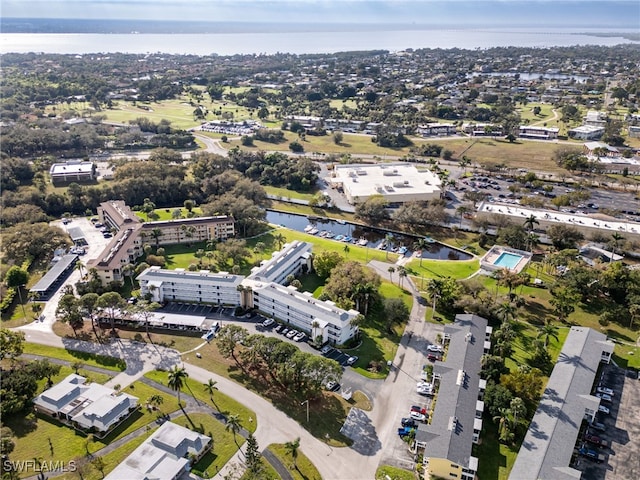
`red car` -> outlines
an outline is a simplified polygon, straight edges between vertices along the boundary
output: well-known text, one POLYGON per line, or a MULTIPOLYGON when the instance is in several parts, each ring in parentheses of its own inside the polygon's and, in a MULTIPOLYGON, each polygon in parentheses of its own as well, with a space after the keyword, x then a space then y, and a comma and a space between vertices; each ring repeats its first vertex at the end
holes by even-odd
POLYGON ((422 414, 426 414, 427 412, 425 408, 418 406, 414 405, 412 406, 411 407, 411 412, 417 412, 422 414))
POLYGON ((431 353, 427 355, 427 359, 430 361, 434 362, 439 359, 438 356, 432 353, 431 353))

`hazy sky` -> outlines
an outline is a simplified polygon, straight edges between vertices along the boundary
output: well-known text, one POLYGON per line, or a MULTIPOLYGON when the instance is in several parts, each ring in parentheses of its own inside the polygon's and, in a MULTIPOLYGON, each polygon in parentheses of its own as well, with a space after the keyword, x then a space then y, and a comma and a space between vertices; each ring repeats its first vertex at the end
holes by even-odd
POLYGON ((640 0, 385 0, 28 0, 0 0, 0 15, 4 17, 126 19, 273 22, 302 22, 306 23, 337 22, 444 24, 489 24, 552 26, 567 26, 576 25, 640 27, 640 0))

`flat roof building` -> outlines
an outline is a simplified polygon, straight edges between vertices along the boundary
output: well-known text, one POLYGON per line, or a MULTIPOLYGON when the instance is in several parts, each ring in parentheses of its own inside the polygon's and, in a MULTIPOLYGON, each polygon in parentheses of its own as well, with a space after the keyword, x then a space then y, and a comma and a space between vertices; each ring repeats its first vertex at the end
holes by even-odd
POLYGON ((359 204, 376 195, 381 195, 389 204, 399 204, 414 201, 427 201, 441 197, 441 179, 429 170, 419 170, 413 165, 405 163, 391 163, 389 164, 357 164, 335 165, 332 179, 333 184, 343 189, 347 199, 352 204, 359 204))
POLYGON ((519 126, 519 138, 527 138, 547 140, 556 139, 558 138, 559 129, 554 127, 525 126, 519 126))
POLYGON ((592 125, 582 125, 568 130, 568 134, 570 138, 578 139, 583 140, 599 140, 603 136, 605 131, 604 127, 592 125))
POLYGON ((51 180, 54 185, 75 182, 86 182, 91 181, 95 178, 96 168, 94 162, 87 162, 79 160, 70 160, 63 163, 54 163, 50 168, 50 173, 51 180))
POLYGON ((293 242, 285 244, 281 250, 272 254, 272 258, 268 260, 262 261, 260 266, 252 268, 250 276, 248 278, 264 282, 268 282, 283 283, 289 275, 298 273, 304 268, 309 272, 312 268, 312 244, 306 242, 294 241, 293 242))
POLYGON ((573 451, 583 420, 592 422, 600 404, 600 399, 590 394, 600 362, 609 363, 614 346, 605 335, 592 329, 583 327, 572 327, 569 332, 521 447, 510 475, 510 480, 575 480, 581 478, 581 472, 570 466, 573 451))
POLYGON ((187 475, 191 464, 195 463, 212 448, 212 438, 170 422, 166 422, 159 428, 110 473, 106 476, 104 480, 174 480, 187 475))
POLYGON ((472 455, 473 444, 478 443, 482 425, 482 414, 484 409, 483 394, 486 384, 485 380, 480 378, 481 358, 490 348, 490 338, 491 330, 485 318, 469 314, 458 314, 453 324, 445 326, 444 337, 449 344, 444 362, 436 362, 434 366, 434 381, 439 384, 436 403, 430 425, 419 425, 415 438, 416 446, 423 449, 428 478, 438 478, 464 480, 474 480, 478 467, 478 459, 472 455))

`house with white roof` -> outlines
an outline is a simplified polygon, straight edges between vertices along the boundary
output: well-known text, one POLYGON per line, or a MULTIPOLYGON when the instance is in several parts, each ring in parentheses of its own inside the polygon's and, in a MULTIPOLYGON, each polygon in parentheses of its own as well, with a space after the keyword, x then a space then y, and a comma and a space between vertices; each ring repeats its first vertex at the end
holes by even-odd
POLYGON ((138 399, 130 395, 104 386, 96 383, 88 383, 86 378, 76 374, 71 374, 59 383, 37 396, 34 401, 36 411, 56 417, 61 421, 83 430, 92 430, 104 434, 114 428, 138 407, 138 399))
POLYGON ((104 479, 109 480, 174 480, 187 475, 191 465, 195 463, 211 449, 213 444, 211 437, 193 431, 171 422, 166 422, 136 449, 104 479))
POLYGON ((54 163, 50 168, 49 172, 51 180, 54 185, 60 185, 73 182, 80 183, 93 181, 96 175, 96 168, 94 163, 92 162, 77 160, 70 160, 63 163, 54 163))

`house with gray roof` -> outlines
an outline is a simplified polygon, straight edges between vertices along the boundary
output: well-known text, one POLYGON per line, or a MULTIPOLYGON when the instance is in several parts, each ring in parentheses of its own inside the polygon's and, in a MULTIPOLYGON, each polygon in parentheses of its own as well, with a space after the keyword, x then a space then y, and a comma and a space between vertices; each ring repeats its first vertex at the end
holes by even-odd
POLYGON ((474 480, 478 467, 478 459, 472 455, 472 445, 478 443, 482 425, 482 414, 484 409, 483 394, 486 384, 485 380, 480 378, 481 358, 490 348, 490 340, 491 328, 485 318, 469 314, 456 315, 454 323, 445 327, 444 334, 445 344, 448 344, 444 361, 436 361, 434 368, 434 381, 438 386, 437 398, 430 425, 419 425, 415 436, 416 448, 424 448, 425 469, 428 476, 439 478, 465 480, 474 480))
POLYGON ((174 480, 182 477, 187 478, 190 465, 196 462, 212 448, 212 439, 207 436, 170 422, 166 422, 159 428, 108 475, 104 480, 174 480))
POLYGON ((34 403, 36 411, 56 417, 62 422, 84 430, 94 430, 101 433, 106 433, 123 421, 138 405, 138 399, 125 393, 116 391, 97 383, 88 383, 86 378, 76 374, 71 374, 60 382, 36 397, 34 403))
POLYGON ((510 475, 510 480, 574 480, 582 478, 580 471, 571 467, 574 447, 583 421, 592 422, 600 404, 600 399, 590 394, 601 362, 609 363, 614 347, 613 343, 607 340, 606 335, 586 327, 572 327, 564 344, 521 447, 510 475))

